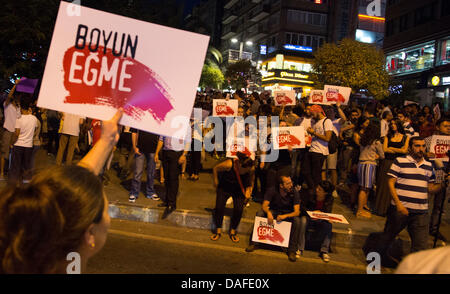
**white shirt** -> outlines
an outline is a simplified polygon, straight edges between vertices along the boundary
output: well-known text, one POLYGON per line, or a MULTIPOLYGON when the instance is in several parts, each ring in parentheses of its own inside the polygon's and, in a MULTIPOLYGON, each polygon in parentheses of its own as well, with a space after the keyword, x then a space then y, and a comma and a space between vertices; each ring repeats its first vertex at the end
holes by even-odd
POLYGON ((80 119, 84 119, 84 117, 81 117, 77 115, 72 114, 64 113, 64 119, 62 128, 61 133, 74 136, 79 136, 80 128, 80 119))
POLYGON ((34 115, 28 114, 30 115, 22 115, 18 120, 17 118, 15 128, 20 129, 20 133, 18 139, 14 145, 14 146, 32 148, 33 146, 33 141, 35 130, 37 127, 38 122, 36 117, 34 115))
POLYGON ((16 120, 21 117, 21 115, 20 108, 15 106, 13 103, 9 103, 6 107, 6 102, 4 102, 4 113, 5 119, 3 127, 10 132, 15 132, 16 120))
MULTIPOLYGON (((328 142, 324 141, 320 139, 315 136, 314 135, 312 141, 311 145, 310 152, 313 152, 322 154, 326 156, 329 155, 328 146, 328 142)), ((331 120, 327 118, 324 118, 314 124, 313 128, 315 133, 321 135, 325 135, 326 130, 327 131, 333 131, 333 125, 331 120), (325 131, 323 127, 323 126, 325 125, 325 131), (325 119, 325 124, 324 122, 325 119)))
POLYGON ((381 121, 381 130, 380 128, 381 137, 383 137, 387 136, 389 130, 389 126, 387 121, 383 119, 381 121))
POLYGON ((401 262, 396 271, 396 274, 450 274, 450 246, 446 246, 440 248, 429 250, 422 251, 409 255, 401 262))

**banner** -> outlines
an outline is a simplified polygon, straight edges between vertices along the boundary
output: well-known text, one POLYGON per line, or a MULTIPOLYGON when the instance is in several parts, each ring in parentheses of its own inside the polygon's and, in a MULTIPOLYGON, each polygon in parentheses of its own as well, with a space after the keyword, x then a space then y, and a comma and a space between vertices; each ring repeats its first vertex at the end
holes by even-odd
POLYGON ((305 138, 305 131, 303 126, 296 126, 294 127, 286 127, 272 128, 272 133, 273 143, 274 149, 288 149, 289 145, 292 149, 305 148, 306 139, 305 138))
POLYGON ((312 104, 329 104, 326 100, 325 95, 325 91, 323 90, 312 90, 310 93, 309 99, 309 103, 312 104))
POLYGON ((288 221, 278 222, 274 219, 273 225, 269 225, 267 218, 255 217, 255 220, 252 241, 255 242, 273 245, 287 248, 289 245, 290 233, 292 224, 288 221))
POLYGON ((307 211, 308 215, 313 219, 324 220, 334 223, 349 224, 345 217, 342 215, 328 213, 311 211, 307 211))
POLYGON ((435 119, 438 120, 441 118, 441 113, 440 109, 439 104, 436 104, 436 105, 433 109, 435 119))
POLYGON ((287 106, 291 105, 295 106, 296 104, 296 95, 295 90, 287 90, 285 91, 281 90, 277 90, 273 92, 273 94, 276 107, 277 106, 283 106, 283 105, 287 106))
POLYGON ((213 99, 213 116, 220 117, 233 117, 237 116, 238 110, 238 100, 236 99, 232 99, 228 100, 224 99, 213 99))
POLYGON ((102 120, 110 119, 121 106, 124 110, 124 115, 119 124, 170 137, 184 137, 185 132, 178 129, 182 126, 188 125, 210 37, 175 29, 80 6, 77 15, 73 15, 71 8, 74 4, 61 1, 59 8, 37 105, 41 107, 102 120))
POLYGON ((430 152, 435 154, 435 158, 437 159, 441 159, 443 161, 448 162, 449 160, 447 153, 449 151, 450 143, 450 136, 446 136, 434 135, 432 137, 430 148, 430 152))
POLYGON ((325 85, 324 88, 325 95, 327 104, 336 104, 334 103, 339 102, 343 105, 347 105, 349 101, 351 92, 351 88, 347 87, 342 87, 330 85, 325 85))

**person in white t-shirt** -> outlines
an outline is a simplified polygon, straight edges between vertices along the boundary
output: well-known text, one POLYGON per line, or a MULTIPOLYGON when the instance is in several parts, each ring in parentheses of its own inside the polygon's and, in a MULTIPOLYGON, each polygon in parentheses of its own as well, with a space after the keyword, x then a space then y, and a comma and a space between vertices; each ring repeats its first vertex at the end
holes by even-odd
POLYGON ((13 135, 15 131, 15 127, 16 121, 20 116, 20 107, 18 102, 19 100, 14 95, 15 89, 20 80, 17 80, 16 83, 8 95, 8 96, 3 105, 4 107, 4 116, 3 133, 0 144, 0 180, 4 180, 5 163, 9 156, 11 143, 13 135))
POLYGON ((9 182, 13 184, 19 184, 23 181, 28 183, 31 179, 31 167, 32 163, 33 141, 34 136, 38 123, 37 118, 32 114, 31 103, 31 99, 21 99, 21 117, 16 120, 15 131, 13 138, 13 145, 11 160, 11 167, 9 175, 9 182))
POLYGON ((331 120, 326 118, 326 116, 321 106, 317 105, 313 105, 311 108, 311 112, 316 122, 313 127, 307 129, 307 133, 313 137, 310 149, 305 159, 304 167, 302 171, 309 189, 311 193, 314 193, 315 189, 322 179, 321 177, 322 165, 329 153, 328 148, 328 143, 332 137, 333 125, 331 120))
POLYGON ((59 143, 58 154, 57 152, 56 163, 57 165, 61 165, 63 160, 63 156, 67 146, 67 151, 66 164, 69 165, 72 163, 74 152, 77 145, 80 131, 80 125, 82 125, 84 121, 84 118, 74 114, 64 113, 63 116, 63 123, 60 136, 59 143))

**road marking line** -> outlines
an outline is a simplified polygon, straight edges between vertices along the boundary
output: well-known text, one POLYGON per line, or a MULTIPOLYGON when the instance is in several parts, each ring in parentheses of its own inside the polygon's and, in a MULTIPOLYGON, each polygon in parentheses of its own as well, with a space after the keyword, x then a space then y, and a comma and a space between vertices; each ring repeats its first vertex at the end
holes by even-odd
MULTIPOLYGON (((171 238, 141 234, 110 229, 108 233, 112 234, 135 238, 158 241, 170 243, 174 243, 180 245, 186 246, 201 247, 211 249, 223 250, 236 253, 246 254, 245 249, 238 247, 231 247, 222 245, 214 244, 209 244, 191 241, 180 240, 171 238)), ((321 259, 317 259, 305 257, 301 257, 299 260, 302 262, 314 263, 316 264, 337 266, 354 269, 359 269, 366 273, 366 266, 360 265, 351 264, 343 262, 335 261, 331 261, 327 264, 322 261, 321 259)), ((279 253, 267 251, 260 249, 262 250, 257 250, 251 253, 252 255, 269 256, 281 259, 286 259, 287 257, 279 253)))

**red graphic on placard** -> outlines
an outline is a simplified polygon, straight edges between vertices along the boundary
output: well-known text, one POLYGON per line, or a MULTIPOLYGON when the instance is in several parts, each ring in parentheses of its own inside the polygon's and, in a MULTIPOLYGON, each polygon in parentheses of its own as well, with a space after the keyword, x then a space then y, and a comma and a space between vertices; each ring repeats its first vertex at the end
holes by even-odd
POLYGON ((445 158, 447 157, 447 153, 449 149, 449 145, 447 144, 436 144, 434 150, 435 148, 435 154, 436 158, 445 158))
POLYGON ((300 140, 293 135, 291 134, 282 134, 284 135, 280 135, 277 137, 278 143, 280 148, 287 146, 296 146, 301 145, 301 144, 300 140))
POLYGON ((312 142, 312 136, 305 136, 305 145, 310 146, 312 142))
POLYGON ((313 213, 312 215, 313 217, 322 219, 327 220, 341 222, 343 222, 343 220, 339 218, 331 216, 325 214, 321 214, 313 213))
POLYGON ((217 105, 216 108, 216 115, 234 115, 234 113, 235 113, 233 109, 227 105, 217 105))
POLYGON ((63 61, 64 73, 64 86, 69 93, 64 102, 70 104, 86 104, 111 106, 117 109, 122 107, 125 113, 137 120, 141 120, 146 113, 150 113, 156 121, 160 123, 165 120, 167 113, 174 109, 170 102, 171 98, 163 81, 150 68, 130 57, 114 56, 111 49, 99 46, 96 53, 90 52, 87 45, 84 49, 69 48, 65 53, 63 61))
POLYGON ((280 105, 287 104, 292 104, 293 102, 294 101, 287 96, 283 94, 277 94, 277 97, 276 98, 277 104, 282 104, 280 105))
POLYGON ((323 96, 322 94, 318 94, 316 93, 312 95, 311 98, 312 99, 312 103, 319 103, 323 102, 323 96))
POLYGON ((259 226, 257 230, 258 238, 258 240, 262 241, 266 240, 276 243, 274 242, 279 242, 281 245, 284 241, 284 239, 283 237, 278 230, 275 229, 270 227, 264 226, 259 226))
POLYGON ((236 156, 238 152, 242 153, 250 157, 252 156, 252 154, 247 147, 243 147, 242 145, 236 144, 232 144, 230 150, 232 156, 236 156))
POLYGON ((341 94, 337 91, 328 91, 326 94, 327 101, 330 102, 341 102, 341 103, 345 102, 345 99, 342 94, 341 94))

